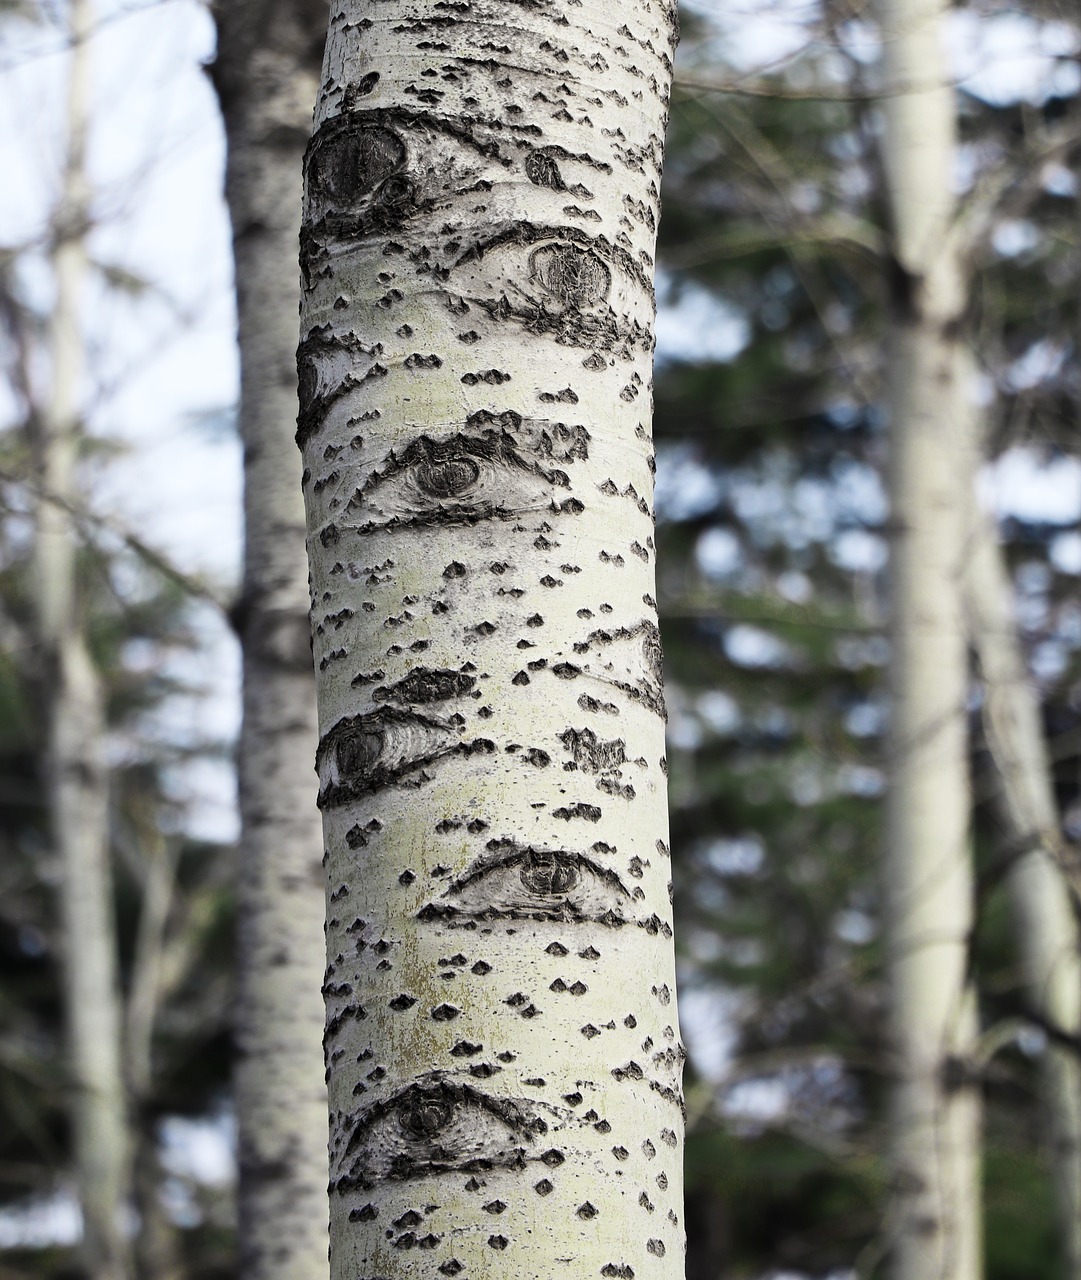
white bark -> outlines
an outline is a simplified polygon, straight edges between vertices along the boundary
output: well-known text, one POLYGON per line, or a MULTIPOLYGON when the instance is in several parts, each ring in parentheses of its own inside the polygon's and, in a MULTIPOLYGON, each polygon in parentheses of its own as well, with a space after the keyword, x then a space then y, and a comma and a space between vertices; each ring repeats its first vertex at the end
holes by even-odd
POLYGON ((52 838, 60 869, 59 895, 64 1013, 68 1039, 75 1172, 83 1219, 85 1262, 92 1280, 123 1280, 130 1275, 129 1247, 120 1218, 129 1194, 130 1158, 122 1064, 122 1022, 112 895, 108 810, 109 777, 104 752, 105 720, 101 682, 90 658, 83 633, 76 572, 77 537, 67 511, 74 495, 79 435, 79 394, 85 354, 81 308, 87 265, 85 241, 89 205, 84 165, 92 14, 89 0, 71 0, 72 47, 67 107, 68 145, 60 204, 54 219, 56 297, 50 321, 51 386, 37 425, 35 442, 40 490, 35 529, 35 583, 38 635, 43 663, 46 736, 45 780, 52 838))
POLYGON ((326 1046, 331 1095, 331 1273, 335 1280, 404 1276, 672 1276, 682 1273, 680 1044, 673 989, 660 654, 654 592, 650 423, 654 239, 675 17, 671 0, 418 4, 413 0, 345 0, 334 7, 307 177, 302 256, 301 414, 321 735, 319 760, 329 895, 326 1046))
POLYGON ((880 7, 885 54, 885 158, 896 264, 890 344, 890 399, 893 436, 891 491, 894 520, 892 575, 893 704, 884 905, 895 1071, 891 1118, 893 1174, 892 1270, 896 1280, 976 1280, 981 1273, 978 1158, 980 1100, 968 1073, 977 1019, 967 968, 974 909, 969 831, 970 795, 966 733, 967 655, 961 603, 966 505, 971 463, 960 330, 965 302, 965 284, 948 235, 953 216, 954 109, 941 46, 945 0, 882 0, 880 7))
MULTIPOLYGON (((1007 881, 1017 950, 1021 959, 1026 996, 1032 1008, 1044 1022, 1073 1038, 1081 1034, 1081 942, 1063 869, 1066 857, 1052 784, 1052 770, 1041 722, 1039 701, 1027 673, 1011 605, 1012 587, 991 520, 979 515, 975 520, 966 586, 970 625, 984 680, 983 727, 1002 787, 999 805, 1012 846, 1019 851, 1007 881)), ((1050 1042, 1043 1056, 1041 1090, 1066 1277, 1081 1278, 1081 1068, 1075 1050, 1050 1042)))
POLYGON ((294 435, 296 406, 295 334, 297 229, 301 210, 301 172, 327 19, 327 5, 300 0, 229 2, 218 9, 219 52, 214 71, 228 134, 227 194, 233 223, 242 377, 240 429, 245 448, 245 562, 243 596, 236 616, 244 650, 244 715, 238 754, 242 824, 238 879, 237 1105, 240 1149, 239 1208, 240 1274, 247 1280, 325 1280, 327 1273, 327 1096, 321 1047, 324 1016, 320 988, 324 963, 322 839, 312 766, 318 736, 309 634, 304 512, 294 435))

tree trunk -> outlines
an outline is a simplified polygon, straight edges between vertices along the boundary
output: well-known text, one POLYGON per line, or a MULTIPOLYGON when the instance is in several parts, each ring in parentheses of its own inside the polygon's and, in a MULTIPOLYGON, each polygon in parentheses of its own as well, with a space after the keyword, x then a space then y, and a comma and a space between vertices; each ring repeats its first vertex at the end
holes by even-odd
POLYGON ((79 398, 85 355, 81 310, 87 267, 88 197, 85 168, 92 17, 90 0, 72 0, 70 74, 67 104, 68 142, 60 202, 54 220, 53 266, 57 292, 50 321, 51 381, 47 400, 37 420, 34 440, 39 488, 35 535, 35 584, 38 636, 41 648, 46 739, 45 786, 53 845, 58 858, 62 982, 72 1090, 71 1115, 77 1188, 83 1217, 83 1255, 91 1280, 125 1280, 130 1275, 129 1246, 122 1219, 130 1190, 130 1155, 123 1080, 122 1023, 110 858, 105 716, 101 683, 84 641, 77 587, 77 540, 68 509, 77 492, 75 474, 79 441, 79 398))
MULTIPOLYGON (((999 808, 1012 847, 1018 851, 1007 881, 1018 953, 1021 957, 1026 995, 1033 1012, 1046 1024, 1076 1038, 1081 1032, 1081 941, 1062 867, 1065 853, 1038 699, 1032 688, 1019 643, 1011 603, 1012 587, 990 518, 976 516, 967 580, 967 602, 971 629, 984 680, 983 728, 1000 780, 999 808)), ((1072 1280, 1081 1278, 1081 1070, 1075 1050, 1050 1042, 1043 1056, 1041 1089, 1066 1275, 1072 1280)))
POLYGON ((659 636, 654 598, 650 421, 654 240, 675 18, 671 0, 418 4, 400 0, 349 0, 335 5, 306 174, 299 433, 304 456, 321 740, 318 754, 329 894, 326 1048, 331 1096, 332 1278, 512 1274, 629 1277, 682 1274, 680 1041, 675 1013, 659 636))
POLYGON ((244 657, 243 722, 238 752, 242 830, 238 877, 237 1109, 239 1126, 239 1272, 245 1280, 325 1280, 327 1273, 327 1097, 321 1049, 324 897, 321 834, 312 766, 318 738, 309 633, 303 502, 293 437, 296 407, 295 335, 297 231, 301 207, 301 171, 327 23, 327 5, 316 0, 229 0, 216 11, 220 47, 214 71, 228 136, 227 193, 234 231, 241 367, 240 431, 244 443, 246 540, 243 593, 237 616, 244 657))
POLYGON ((962 612, 966 503, 971 471, 961 330, 966 286, 951 242, 954 111, 941 45, 945 0, 881 0, 885 62, 885 155, 895 263, 890 341, 892 555, 892 728, 884 907, 895 1069, 891 1129, 894 1182, 891 1242, 895 1280, 975 1280, 981 1273, 978 1152, 979 1097, 968 1067, 976 1029, 975 1004, 968 971, 974 908, 969 826, 971 804, 966 733, 967 651, 962 612))

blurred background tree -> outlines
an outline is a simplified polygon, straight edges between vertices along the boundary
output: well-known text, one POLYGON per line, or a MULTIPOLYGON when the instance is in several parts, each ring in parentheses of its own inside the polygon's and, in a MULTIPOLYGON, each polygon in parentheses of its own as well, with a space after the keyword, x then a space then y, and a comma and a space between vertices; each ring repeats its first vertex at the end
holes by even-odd
MULTIPOLYGON (((882 165, 882 43, 870 10, 829 0, 685 0, 661 223, 656 409, 659 588, 668 674, 673 835, 685 1034, 689 1042, 688 1273, 692 1280, 860 1280, 887 1275, 889 1175, 884 1158, 889 1061, 878 873, 889 772, 887 666, 886 329, 899 281, 882 165)), ((977 486, 1001 536, 1014 600, 969 605, 973 662, 968 711, 975 810, 976 923, 970 962, 980 997, 976 1073, 984 1095, 984 1271, 991 1280, 1076 1280, 1056 1228, 1052 1141, 1038 1102, 1050 1062, 1074 1063, 1078 1037, 1033 996, 1032 971, 1011 924, 1009 884, 1032 851, 1049 850, 1073 877, 1081 820, 1081 493, 1078 210, 1081 28, 1074 10, 1048 0, 1029 0, 1006 11, 983 2, 959 5, 945 18, 958 133, 953 181, 969 301, 964 320, 986 450, 977 486), (1030 809, 1019 811, 987 677, 1028 697, 1028 727, 1041 733, 1030 809)), ((200 1170, 196 1152, 229 1129, 231 850, 224 838, 206 839, 177 796, 185 768, 220 735, 177 732, 176 700, 222 652, 224 626, 205 605, 206 573, 171 569, 154 528, 133 530, 101 500, 101 477, 125 462, 118 445, 96 426, 80 442, 79 574, 86 637, 107 697, 110 831, 122 992, 145 1045, 132 1102, 140 1276, 237 1275, 227 1164, 200 1170)), ((56 877, 41 781, 40 659, 33 641, 32 513, 36 499, 26 432, 48 386, 41 353, 51 307, 46 240, 4 232, 0 562, 0 877, 0 1278, 82 1275, 54 1211, 73 1166, 61 1013, 56 877)), ((112 259, 91 269, 127 307, 143 308, 156 285, 112 259)), ((35 9, 59 43, 67 9, 35 9)), ((8 36, 7 66, 38 45, 8 36)), ((203 23, 198 4, 177 0, 165 9, 203 23)), ((103 3, 117 26, 149 19, 103 3)))

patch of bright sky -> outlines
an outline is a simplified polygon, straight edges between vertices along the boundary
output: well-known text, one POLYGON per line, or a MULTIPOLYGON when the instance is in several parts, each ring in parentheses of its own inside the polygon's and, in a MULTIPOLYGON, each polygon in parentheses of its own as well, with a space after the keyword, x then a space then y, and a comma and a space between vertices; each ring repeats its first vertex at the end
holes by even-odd
MULTIPOLYGON (((238 582, 242 547, 240 446, 222 412, 237 400, 238 378, 229 224, 222 194, 224 143, 218 108, 203 66, 214 53, 214 30, 206 7, 195 0, 166 0, 134 7, 115 0, 98 0, 92 48, 92 94, 88 156, 95 225, 88 242, 93 261, 143 283, 134 293, 106 288, 99 273, 90 281, 85 311, 90 360, 85 393, 90 430, 122 446, 121 455, 96 469, 86 499, 91 508, 133 531, 188 575, 199 576, 225 596, 238 582)), ((62 154, 68 58, 64 32, 46 22, 8 24, 0 84, 0 164, 8 178, 0 195, 0 241, 9 246, 35 246, 22 276, 43 311, 51 304, 52 287, 41 251, 56 198, 62 154)), ((170 673, 200 690, 199 697, 174 697, 163 707, 153 733, 172 742, 232 741, 239 722, 239 671, 234 639, 219 612, 201 608, 195 624, 203 644, 199 653, 171 659, 170 673)), ((230 763, 221 756, 172 773, 172 787, 187 813, 192 836, 228 840, 237 834, 235 787, 230 763)))
MULTIPOLYGON (((985 468, 979 477, 980 498, 1001 518, 1009 516, 1039 524, 1068 525, 1081 520, 1081 458, 1060 455, 1049 457, 1032 448, 1017 448, 1006 453, 993 465, 985 468)), ((1069 555, 1069 543, 1064 554, 1069 555)))
POLYGON ((55 1245, 73 1245, 82 1237, 82 1216, 77 1200, 69 1192, 59 1191, 52 1194, 34 1198, 0 1212, 0 1250, 17 1249, 39 1249, 55 1245))
POLYGON ((1081 88, 1081 69, 1072 59, 1079 49, 1077 29, 1061 21, 1039 22, 1024 14, 1007 12, 987 14, 970 9, 954 9, 946 28, 952 67, 964 90, 995 106, 1002 106, 1021 100, 1040 105, 1052 96, 1072 96, 1081 88))
POLYGON ((750 325, 743 313, 696 284, 684 283, 677 287, 669 273, 659 270, 657 276, 657 288, 656 363, 663 364, 676 359, 693 362, 727 362, 739 355, 750 341, 750 325))

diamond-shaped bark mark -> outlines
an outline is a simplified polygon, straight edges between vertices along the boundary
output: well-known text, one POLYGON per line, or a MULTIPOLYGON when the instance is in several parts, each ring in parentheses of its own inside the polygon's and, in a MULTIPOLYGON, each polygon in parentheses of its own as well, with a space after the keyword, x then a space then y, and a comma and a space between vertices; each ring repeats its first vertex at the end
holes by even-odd
POLYGON ((443 1003, 431 1010, 431 1019, 438 1021, 451 1021, 457 1018, 460 1014, 461 1010, 447 1003, 443 1003))

